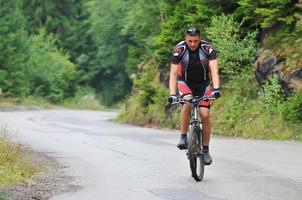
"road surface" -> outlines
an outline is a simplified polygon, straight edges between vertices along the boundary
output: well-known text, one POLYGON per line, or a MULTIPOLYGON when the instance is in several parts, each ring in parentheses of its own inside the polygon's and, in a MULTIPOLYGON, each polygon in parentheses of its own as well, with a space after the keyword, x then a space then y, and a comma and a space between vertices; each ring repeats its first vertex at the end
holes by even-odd
POLYGON ((0 123, 9 127, 16 135, 18 140, 36 150, 55 157, 61 163, 67 166, 67 173, 77 179, 82 188, 76 192, 67 193, 55 196, 53 200, 121 200, 229 200, 302 200, 302 142, 258 141, 234 138, 212 137, 210 149, 214 164, 206 167, 205 176, 203 182, 196 182, 190 176, 189 164, 184 151, 177 150, 176 146, 179 137, 176 131, 169 131, 145 128, 115 123, 109 120, 116 117, 117 112, 78 111, 70 110, 44 110, 36 111, 0 112, 0 123))

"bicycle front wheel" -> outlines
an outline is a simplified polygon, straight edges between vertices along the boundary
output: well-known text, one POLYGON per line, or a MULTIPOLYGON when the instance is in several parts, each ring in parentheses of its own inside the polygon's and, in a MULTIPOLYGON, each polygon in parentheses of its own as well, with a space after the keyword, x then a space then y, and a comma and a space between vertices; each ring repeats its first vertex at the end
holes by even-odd
POLYGON ((191 126, 193 127, 190 127, 188 138, 188 156, 190 164, 190 168, 192 173, 192 177, 197 181, 201 181, 203 179, 204 173, 204 162, 202 154, 200 153, 201 151, 200 141, 198 137, 200 137, 200 129, 197 128, 197 127, 191 126))

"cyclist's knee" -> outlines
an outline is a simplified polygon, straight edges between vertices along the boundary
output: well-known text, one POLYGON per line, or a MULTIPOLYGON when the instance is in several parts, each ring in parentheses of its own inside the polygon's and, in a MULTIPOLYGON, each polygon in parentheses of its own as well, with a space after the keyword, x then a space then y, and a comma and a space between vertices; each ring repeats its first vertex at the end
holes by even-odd
POLYGON ((190 111, 191 109, 191 104, 189 103, 185 103, 182 107, 183 110, 186 111, 190 111))
POLYGON ((183 106, 183 109, 187 111, 189 111, 191 108, 191 103, 187 102, 186 101, 189 101, 193 99, 193 98, 192 94, 187 94, 183 96, 182 99, 185 100, 185 103, 183 106))
POLYGON ((193 95, 191 94, 187 94, 183 96, 182 99, 186 101, 189 101, 193 99, 193 95))
POLYGON ((200 112, 201 118, 202 116, 203 121, 209 121, 210 120, 210 116, 209 111, 208 109, 203 109, 205 110, 201 109, 200 112))

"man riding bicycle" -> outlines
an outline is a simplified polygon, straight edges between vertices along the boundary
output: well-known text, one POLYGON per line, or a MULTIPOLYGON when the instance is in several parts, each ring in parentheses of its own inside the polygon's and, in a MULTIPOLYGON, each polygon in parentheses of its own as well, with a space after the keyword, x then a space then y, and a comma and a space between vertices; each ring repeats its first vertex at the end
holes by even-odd
MULTIPOLYGON (((181 97, 185 100, 191 100, 195 95, 200 97, 212 95, 216 98, 220 97, 218 63, 215 51, 211 44, 201 39, 200 32, 197 28, 192 27, 185 31, 185 40, 177 44, 172 53, 169 86, 170 93, 169 102, 177 102, 177 97, 176 95, 177 89, 181 97), (210 76, 212 81, 213 91, 210 85, 210 76)), ((206 165, 210 165, 212 163, 212 159, 209 153, 209 146, 211 130, 210 112, 211 101, 202 101, 199 105, 200 109, 199 110, 200 117, 202 118, 204 135, 203 144, 203 149, 204 161, 206 165)), ((187 133, 190 119, 191 103, 185 103, 181 110, 181 116, 180 129, 181 135, 180 140, 177 146, 180 149, 187 149, 187 133)))

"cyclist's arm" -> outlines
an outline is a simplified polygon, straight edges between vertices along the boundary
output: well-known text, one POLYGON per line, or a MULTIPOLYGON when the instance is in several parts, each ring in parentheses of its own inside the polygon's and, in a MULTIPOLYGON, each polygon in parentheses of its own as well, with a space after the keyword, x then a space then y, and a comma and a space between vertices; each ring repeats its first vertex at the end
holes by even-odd
POLYGON ((170 95, 175 95, 177 90, 177 78, 179 65, 177 64, 173 64, 171 63, 170 73, 169 84, 170 95))
POLYGON ((209 65, 211 70, 212 82, 214 88, 219 88, 220 86, 219 78, 218 65, 218 60, 216 59, 211 60, 209 61, 209 65))

